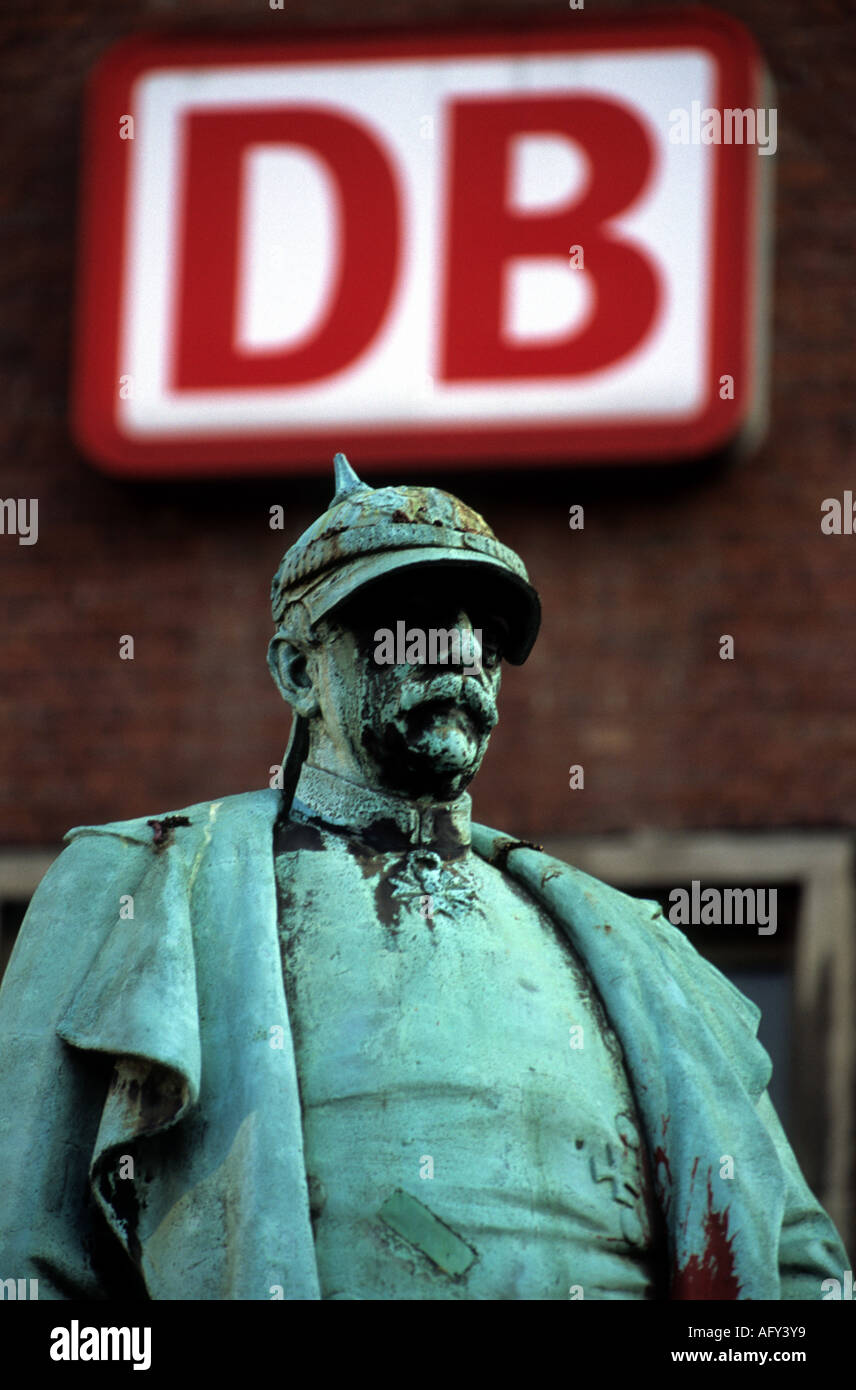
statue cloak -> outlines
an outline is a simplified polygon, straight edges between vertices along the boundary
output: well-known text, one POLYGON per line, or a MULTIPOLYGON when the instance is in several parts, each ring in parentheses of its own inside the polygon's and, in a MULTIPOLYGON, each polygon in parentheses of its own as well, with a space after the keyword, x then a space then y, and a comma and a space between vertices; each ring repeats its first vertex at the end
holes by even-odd
MULTIPOLYGON (((281 970, 272 846, 280 793, 265 788, 155 818, 75 828, 33 897, 0 992, 0 1279, 38 1278, 39 1298, 149 1297, 157 1299, 319 1299, 305 1170, 299 1093, 281 970)), ((653 902, 634 899, 525 844, 474 824, 473 850, 524 884, 564 929, 593 977, 624 1052, 647 1140, 657 1196, 666 1221, 673 1299, 821 1299, 824 1278, 841 1278, 849 1260, 833 1225, 807 1187, 766 1092, 772 1063, 756 1037, 760 1011, 698 954, 653 902), (720 1178, 721 1159, 734 1158, 734 1178, 720 1178)))

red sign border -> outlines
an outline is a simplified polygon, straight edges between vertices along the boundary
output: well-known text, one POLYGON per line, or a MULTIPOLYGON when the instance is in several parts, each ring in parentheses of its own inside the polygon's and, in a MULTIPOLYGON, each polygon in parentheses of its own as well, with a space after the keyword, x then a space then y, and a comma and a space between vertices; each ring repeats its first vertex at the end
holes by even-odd
POLYGON ((483 423, 464 427, 354 428, 196 438, 129 440, 117 427, 120 319, 130 142, 118 138, 119 119, 129 111, 133 84, 146 71, 216 64, 245 65, 546 52, 593 49, 702 48, 715 62, 718 75, 715 108, 761 106, 766 73, 757 43, 739 21, 706 7, 593 20, 573 12, 564 27, 393 32, 269 35, 150 33, 119 41, 103 57, 91 79, 85 113, 83 181, 79 226, 76 317, 72 394, 72 433, 82 452, 107 473, 137 478, 215 476, 295 471, 314 473, 341 447, 365 471, 395 461, 430 461, 434 469, 518 464, 683 462, 735 442, 749 427, 764 371, 757 313, 761 265, 761 158, 753 145, 714 146, 714 263, 709 312, 711 379, 727 372, 734 380, 734 400, 721 401, 715 391, 697 416, 681 421, 546 425, 483 423))

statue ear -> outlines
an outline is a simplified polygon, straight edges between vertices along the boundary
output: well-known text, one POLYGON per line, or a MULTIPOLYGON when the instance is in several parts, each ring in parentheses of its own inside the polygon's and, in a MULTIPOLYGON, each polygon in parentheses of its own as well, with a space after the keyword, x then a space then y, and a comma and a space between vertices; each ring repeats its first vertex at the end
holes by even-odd
POLYGON ((291 705, 297 714, 308 720, 319 712, 320 707, 308 667, 306 655, 284 637, 281 633, 276 633, 269 643, 267 658, 269 670, 276 686, 285 701, 291 705))

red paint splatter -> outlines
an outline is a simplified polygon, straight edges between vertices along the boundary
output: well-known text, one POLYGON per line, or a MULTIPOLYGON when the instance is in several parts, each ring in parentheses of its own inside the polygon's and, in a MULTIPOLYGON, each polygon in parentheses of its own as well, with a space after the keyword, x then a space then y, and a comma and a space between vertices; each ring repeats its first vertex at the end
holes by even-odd
MULTIPOLYGON (((660 1176, 659 1170, 662 1165, 665 1169, 668 1186, 672 1186, 672 1177, 668 1155, 663 1146, 657 1146, 653 1151, 655 1180, 662 1190, 661 1197, 667 1210, 669 1198, 665 1191, 666 1184, 660 1176)), ((662 1116, 661 1127, 662 1135, 664 1142, 671 1116, 662 1116)))
POLYGON ((665 1151, 661 1146, 657 1146, 654 1150, 655 1172, 659 1169, 662 1164, 665 1168, 669 1184, 673 1183, 668 1156, 665 1151))
POLYGON ((721 1213, 714 1210, 710 1174, 708 1174, 707 1189, 708 1193, 707 1210, 704 1223, 705 1247, 702 1259, 694 1252, 682 1270, 675 1271, 670 1294, 670 1299, 689 1300, 732 1300, 738 1298, 741 1286, 736 1276, 732 1246, 733 1236, 728 1235, 728 1209, 721 1213))
POLYGON ((694 1161, 690 1176, 690 1184, 687 1211, 682 1224, 682 1229, 684 1236, 686 1234, 691 1212, 691 1205, 693 1197, 694 1186, 699 1163, 699 1158, 697 1155, 694 1161))
POLYGON ((155 849, 159 850, 165 847, 170 841, 173 829, 177 827, 191 826, 190 820, 184 816, 173 815, 158 819, 151 819, 146 822, 153 831, 153 842, 155 849))

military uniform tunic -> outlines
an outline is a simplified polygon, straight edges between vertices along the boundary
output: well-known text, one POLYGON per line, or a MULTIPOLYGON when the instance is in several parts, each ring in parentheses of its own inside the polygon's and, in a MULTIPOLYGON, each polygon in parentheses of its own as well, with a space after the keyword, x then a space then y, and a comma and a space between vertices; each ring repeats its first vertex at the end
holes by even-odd
POLYGON ((318 769, 304 765, 290 819, 276 828, 275 856, 285 987, 294 1038, 321 1297, 369 1299, 639 1299, 663 1297, 662 1247, 642 1131, 620 1046, 583 964, 562 931, 522 887, 470 851, 470 797, 427 806, 353 786, 318 769))

